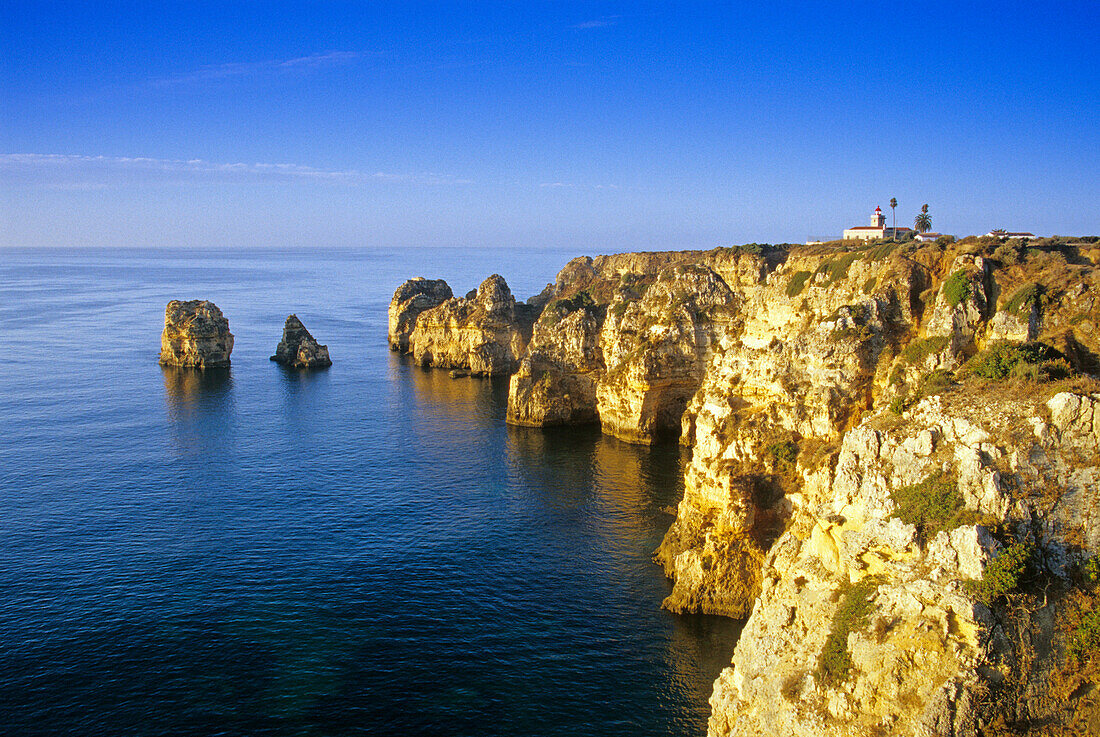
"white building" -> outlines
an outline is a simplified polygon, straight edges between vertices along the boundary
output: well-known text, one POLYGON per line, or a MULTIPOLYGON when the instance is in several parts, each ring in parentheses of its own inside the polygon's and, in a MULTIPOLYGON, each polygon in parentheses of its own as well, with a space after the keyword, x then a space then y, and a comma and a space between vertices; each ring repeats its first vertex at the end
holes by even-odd
POLYGON ((881 208, 877 206, 871 217, 871 224, 867 226, 854 226, 843 230, 843 240, 872 240, 880 238, 886 238, 897 237, 913 231, 906 227, 895 228, 886 226, 886 218, 882 213, 881 208))
POLYGON ((1002 229, 995 229, 986 234, 986 236, 1008 239, 1018 238, 1019 239, 1032 239, 1038 237, 1034 234, 1029 232, 1009 232, 1002 229))
POLYGON ((922 233, 918 233, 915 237, 915 240, 922 242, 928 242, 935 241, 944 235, 944 234, 933 232, 926 232, 922 233))

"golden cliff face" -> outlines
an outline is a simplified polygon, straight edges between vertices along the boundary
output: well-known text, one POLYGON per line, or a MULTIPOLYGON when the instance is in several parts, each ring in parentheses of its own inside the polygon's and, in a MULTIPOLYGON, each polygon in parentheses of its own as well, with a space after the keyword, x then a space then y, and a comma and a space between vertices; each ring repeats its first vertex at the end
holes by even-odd
MULTIPOLYGON (((461 369, 476 375, 508 375, 514 371, 529 342, 533 312, 524 305, 517 305, 504 279, 498 275, 492 275, 482 282, 477 291, 471 298, 448 298, 437 305, 418 312, 405 342, 416 363, 424 366, 461 369)), ((403 324, 400 318, 409 313, 402 305, 391 302, 391 346, 402 347, 400 325, 408 325, 408 317, 403 324), (398 316, 396 332, 393 327, 395 312, 398 316)), ((426 299, 433 300, 451 290, 442 282, 436 282, 426 299)), ((410 301, 419 299, 426 304, 423 292, 417 292, 410 301)))
POLYGON ((845 434, 833 464, 798 463, 799 491, 790 495, 791 519, 762 561, 760 590, 729 667, 719 677, 711 701, 710 735, 957 735, 1030 733, 1020 725, 1044 725, 1035 734, 1091 734, 1100 713, 1084 688, 1057 689, 1070 679, 1063 656, 1067 640, 1055 623, 1069 614, 1075 558, 1100 551, 1100 414, 1100 394, 1038 392, 1009 401, 993 392, 957 392, 926 397, 899 417, 884 409, 845 434), (1005 580, 1005 562, 1024 549, 1028 561, 1019 582, 1005 580), (926 506, 924 515, 913 521, 913 496, 926 506), (985 584, 1000 581, 1008 586, 1000 593, 985 584))
MULTIPOLYGON (((570 262, 543 296, 530 343, 513 351, 508 421, 528 425, 600 422, 604 432, 640 444, 677 434, 692 450, 682 503, 656 557, 673 583, 668 609, 748 618, 730 666, 715 683, 711 735, 1100 734, 1100 662, 1070 656, 1077 632, 1100 607, 1100 582, 1082 583, 1083 562, 1100 554, 1100 321, 1100 250, 1093 244, 1027 244, 969 239, 959 244, 848 244, 751 253, 741 249, 581 258, 570 262)), ((450 354, 431 347, 447 325, 478 324, 446 305, 422 313, 409 341, 415 356, 432 353, 433 366, 464 360, 472 346, 450 354), (422 323, 426 347, 416 348, 422 323)), ((511 345, 507 332, 492 340, 511 345)))

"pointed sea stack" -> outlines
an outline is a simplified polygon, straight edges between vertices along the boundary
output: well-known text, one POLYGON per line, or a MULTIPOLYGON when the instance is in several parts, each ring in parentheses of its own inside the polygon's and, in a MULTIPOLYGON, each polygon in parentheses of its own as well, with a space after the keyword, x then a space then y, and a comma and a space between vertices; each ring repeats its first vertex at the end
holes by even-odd
POLYGON ((165 324, 161 340, 161 350, 159 361, 162 365, 184 366, 201 368, 229 366, 234 337, 230 332, 228 320, 214 303, 204 300, 179 301, 173 300, 167 304, 165 311, 165 324))
POLYGON ((282 338, 277 347, 275 355, 271 356, 272 360, 292 368, 306 369, 327 367, 332 364, 327 347, 323 345, 319 345, 295 314, 291 314, 286 318, 282 338))

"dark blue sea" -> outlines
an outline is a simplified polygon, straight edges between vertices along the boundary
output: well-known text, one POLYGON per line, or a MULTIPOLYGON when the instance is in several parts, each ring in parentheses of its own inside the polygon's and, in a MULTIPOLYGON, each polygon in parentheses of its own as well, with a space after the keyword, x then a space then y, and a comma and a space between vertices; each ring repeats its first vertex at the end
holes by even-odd
POLYGON ((712 683, 731 655, 739 624, 717 617, 673 615, 658 608, 670 588, 652 557, 682 493, 680 450, 626 445, 589 428, 546 431, 505 425, 506 381, 450 378, 447 372, 422 370, 386 349, 386 309, 393 290, 411 275, 444 278, 462 295, 494 271, 502 274, 520 299, 538 292, 576 252, 471 249, 338 251, 208 250, 0 250, 0 735, 703 735, 712 683), (199 372, 158 367, 159 336, 168 299, 213 299, 229 319, 236 341, 229 370, 199 372), (313 374, 288 371, 268 360, 292 311, 329 350, 335 365, 313 374))

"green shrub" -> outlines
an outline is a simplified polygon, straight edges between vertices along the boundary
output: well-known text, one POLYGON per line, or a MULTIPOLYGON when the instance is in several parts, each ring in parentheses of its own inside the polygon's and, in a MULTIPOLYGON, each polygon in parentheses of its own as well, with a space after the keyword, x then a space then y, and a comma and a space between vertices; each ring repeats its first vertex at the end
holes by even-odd
POLYGON ((1020 263, 1020 253, 1018 248, 1011 241, 997 247, 993 253, 993 258, 1002 263, 1010 266, 1020 263))
POLYGON ((877 283, 877 277, 873 276, 865 281, 862 288, 862 292, 867 295, 871 294, 874 290, 877 283))
POLYGON ((866 628, 873 607, 872 600, 883 580, 881 576, 871 576, 854 584, 850 584, 842 589, 840 602, 832 620, 829 634, 820 655, 816 674, 819 681, 832 687, 843 682, 848 678, 852 664, 851 658, 847 648, 848 635, 853 631, 866 628))
POLYGON ((764 255, 773 251, 789 247, 790 244, 779 244, 775 245, 766 243, 750 243, 731 247, 754 255, 764 255))
POLYGON ((954 385, 954 375, 951 371, 944 369, 936 369, 921 379, 920 392, 925 396, 940 393, 954 385))
POLYGON ((1019 541, 1007 547, 994 559, 986 565, 981 579, 969 580, 963 583, 967 593, 987 605, 1000 596, 1017 587, 1026 567, 1032 551, 1030 545, 1019 541))
POLYGON ((1010 298, 1001 309, 1005 312, 1012 314, 1019 314, 1031 311, 1033 307, 1041 305, 1041 301, 1044 293, 1044 289, 1042 285, 1037 283, 1030 283, 1016 290, 1010 298))
POLYGON ((790 464, 794 462, 798 455, 798 447, 796 443, 790 440, 773 443, 767 447, 768 452, 778 461, 785 464, 790 464))
POLYGON ((889 410, 893 413, 900 416, 913 404, 912 400, 899 396, 892 399, 889 405, 889 410))
POLYGON ((908 344, 902 352, 902 356, 905 361, 910 364, 916 364, 921 363, 931 355, 937 354, 946 348, 949 342, 949 338, 945 336, 938 336, 919 340, 913 341, 908 344))
POLYGON ((886 259, 900 244, 896 241, 886 241, 871 248, 866 254, 866 260, 871 261, 880 261, 886 259))
POLYGON ((899 365, 895 365, 892 370, 888 380, 891 385, 899 386, 905 383, 905 370, 903 366, 899 365))
POLYGON ((965 509, 963 497, 957 490, 955 480, 949 477, 933 475, 918 484, 891 491, 890 497, 896 506, 894 516, 906 523, 915 525, 919 536, 925 540, 931 539, 942 530, 949 530, 975 521, 977 515, 965 509))
POLYGON ((1100 556, 1093 556, 1083 563, 1081 570, 1083 576, 1088 582, 1095 583, 1100 581, 1100 556))
POLYGON ((1094 655, 1100 652, 1100 609, 1085 614, 1071 636, 1070 643, 1067 649, 1067 655, 1072 659, 1080 663, 1089 659, 1094 655))
POLYGON ((792 276, 786 288, 786 293, 789 298, 794 298, 802 292, 807 281, 812 275, 810 271, 796 271, 792 276))
POLYGON ((972 286, 968 275, 965 270, 961 269, 951 274, 945 282, 943 288, 944 297, 953 308, 969 298, 972 293, 972 286))
POLYGON ((1036 380, 1047 379, 1063 374, 1062 378, 1070 374, 1071 370, 1065 356, 1052 347, 1040 342, 1032 342, 1020 344, 1004 341, 997 341, 968 361, 962 371, 964 375, 996 380, 1007 378, 1011 375, 1022 377, 1032 377, 1036 380), (1027 364, 1035 365, 1034 369, 1028 368, 1027 364))
POLYGON ((579 309, 585 309, 597 306, 596 302, 587 291, 582 291, 570 298, 554 300, 548 303, 539 317, 540 322, 550 325, 556 325, 569 314, 579 309))

